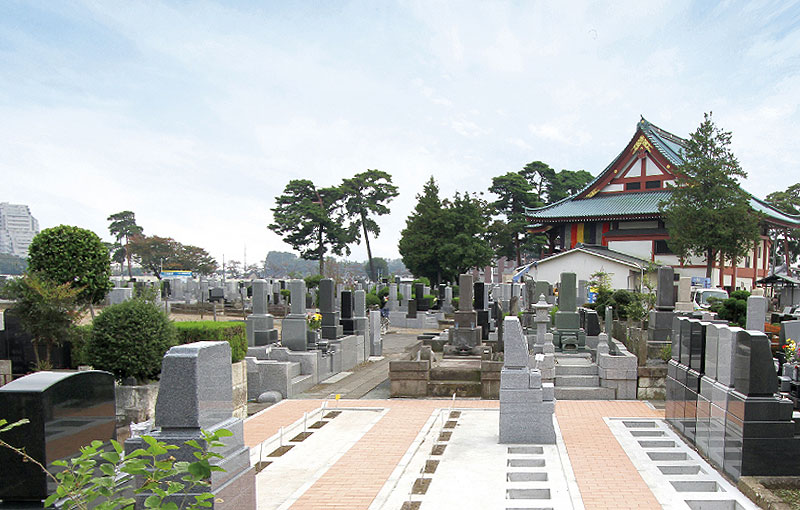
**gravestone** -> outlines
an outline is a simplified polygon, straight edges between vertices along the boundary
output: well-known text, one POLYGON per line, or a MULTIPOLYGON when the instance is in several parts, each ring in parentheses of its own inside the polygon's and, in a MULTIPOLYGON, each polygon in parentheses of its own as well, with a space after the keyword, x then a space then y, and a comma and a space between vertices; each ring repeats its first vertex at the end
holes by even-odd
POLYGON ((341 300, 341 318, 340 323, 341 323, 344 335, 352 335, 355 331, 355 324, 353 312, 354 310, 353 291, 346 290, 341 292, 340 298, 341 300))
POLYGON ((370 310, 369 312, 370 352, 370 356, 382 356, 381 318, 381 312, 378 310, 370 310))
POLYGON ((249 347, 261 346, 270 344, 278 341, 278 333, 274 326, 274 319, 272 315, 268 313, 267 302, 267 296, 269 285, 265 280, 258 279, 253 281, 252 286, 252 307, 253 313, 246 318, 246 332, 249 347))
POLYGON ((398 292, 398 288, 396 283, 389 283, 389 291, 387 297, 387 302, 385 306, 387 307, 388 311, 398 311, 399 305, 397 297, 398 292))
POLYGON ((747 302, 746 329, 749 330, 764 332, 765 330, 765 323, 768 305, 767 297, 761 296, 756 296, 752 295, 748 297, 747 302))
POLYGON ((773 361, 769 339, 764 333, 751 330, 739 331, 736 338, 736 344, 734 378, 734 388, 739 392, 748 396, 772 396, 777 390, 777 375, 773 361))
POLYGON ((671 267, 658 267, 657 279, 656 300, 656 308, 649 313, 648 330, 648 342, 666 342, 670 340, 672 329, 672 320, 674 313, 674 269, 671 267))
POLYGON ((580 328, 580 320, 576 305, 576 273, 565 272, 561 274, 561 281, 559 291, 559 308, 555 316, 554 344, 564 352, 577 351, 585 347, 585 331, 580 328))
MULTIPOLYGON (((24 448, 27 454, 54 472, 53 461, 71 458, 79 453, 80 448, 97 439, 106 443, 115 437, 116 424, 114 378, 111 373, 99 371, 63 372, 40 371, 20 378, 0 387, 0 406, 2 417, 11 423, 26 418, 31 422, 2 433, 2 440, 18 448, 24 448)), ((39 466, 31 462, 24 462, 21 456, 8 448, 0 447, 0 464, 2 472, 0 476, 0 498, 8 508, 26 504, 37 504, 55 491, 55 487, 39 466)))
MULTIPOLYGON (((163 358, 159 392, 156 404, 155 429, 150 435, 156 440, 180 447, 169 453, 180 461, 194 461, 195 449, 184 444, 188 440, 195 440, 203 444, 203 430, 213 432, 222 429, 228 430, 234 434, 224 440, 224 447, 215 451, 223 457, 211 459, 211 464, 221 467, 224 471, 212 471, 209 487, 201 487, 201 492, 211 492, 215 497, 209 500, 215 509, 256 509, 255 480, 255 470, 250 466, 249 449, 244 443, 243 419, 233 417, 232 373, 230 345, 226 342, 197 342, 170 348, 163 358)), ((173 502, 183 508, 194 500, 195 493, 179 493, 166 497, 165 502, 173 502)), ((129 453, 145 445, 140 437, 125 441, 125 450, 129 453)), ((143 508, 148 493, 136 494, 137 508, 143 508)), ((141 483, 141 479, 137 478, 135 483, 141 483)))
POLYGON ((678 299, 675 305, 675 311, 688 313, 694 311, 694 306, 691 300, 691 277, 680 277, 678 288, 678 299))
POLYGON ((290 313, 282 320, 281 339, 282 345, 292 351, 306 351, 308 343, 308 323, 306 318, 304 297, 306 293, 305 282, 299 279, 289 280, 290 300, 291 308, 290 313))
POLYGON ((424 284, 418 283, 414 285, 415 290, 416 308, 417 312, 427 311, 429 308, 429 304, 425 296, 425 288, 424 284))
MULTIPOLYGON (((366 292, 363 290, 356 290, 354 293, 354 334, 362 336, 366 339, 367 335, 367 325, 368 319, 366 313, 366 292)), ((366 347, 366 356, 369 357, 369 347, 366 347)))
POLYGON ((534 295, 536 296, 543 295, 547 303, 553 305, 555 304, 555 298, 552 287, 549 282, 543 280, 539 280, 535 282, 534 295))
POLYGON ((450 314, 454 311, 452 303, 453 295, 453 288, 448 285, 445 289, 445 293, 444 302, 442 310, 446 313, 450 314))
POLYGON ((320 280, 319 289, 319 306, 322 317, 321 332, 321 338, 335 340, 343 335, 339 314, 335 309, 335 288, 334 279, 324 278, 320 280))
POLYGON ((453 349, 458 353, 468 354, 481 344, 481 330, 477 324, 477 314, 472 307, 473 299, 472 292, 474 288, 473 285, 472 276, 467 274, 461 274, 459 278, 460 299, 459 300, 459 310, 454 313, 454 328, 452 328, 450 336, 453 349))
POLYGON ((555 444, 556 440, 553 418, 555 401, 553 383, 543 383, 540 370, 529 366, 530 358, 525 337, 518 319, 514 317, 506 317, 504 321, 505 341, 504 365, 501 371, 500 398, 499 441, 502 444, 555 444))
POLYGON ((587 301, 587 280, 578 280, 578 293, 577 304, 582 307, 587 301))

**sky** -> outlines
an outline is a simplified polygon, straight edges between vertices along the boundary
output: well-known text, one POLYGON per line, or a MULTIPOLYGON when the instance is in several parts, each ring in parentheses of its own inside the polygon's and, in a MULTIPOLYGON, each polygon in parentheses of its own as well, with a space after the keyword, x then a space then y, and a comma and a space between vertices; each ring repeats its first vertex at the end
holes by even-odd
MULTIPOLYGON (((268 228, 276 198, 291 179, 308 179, 323 188, 371 168, 387 171, 400 190, 389 215, 380 217, 381 234, 370 243, 374 257, 397 258, 399 236, 425 182, 433 175, 444 198, 463 191, 488 193, 491 179, 540 159, 556 169, 585 170, 597 176, 630 140, 640 117, 686 138, 711 110, 718 126, 733 133, 732 149, 748 175, 742 186, 758 198, 800 181, 800 157, 796 149, 800 118, 800 6, 797 2, 621 1, 606 2, 350 1, 249 2, 65 1, 3 0, 0 11, 0 202, 27 204, 43 229, 65 223, 87 228, 110 241, 107 216, 130 209, 147 235, 161 235, 204 248, 216 258, 254 263, 271 251, 292 251, 268 228)), ((364 244, 352 246, 351 260, 366 260, 364 244)))

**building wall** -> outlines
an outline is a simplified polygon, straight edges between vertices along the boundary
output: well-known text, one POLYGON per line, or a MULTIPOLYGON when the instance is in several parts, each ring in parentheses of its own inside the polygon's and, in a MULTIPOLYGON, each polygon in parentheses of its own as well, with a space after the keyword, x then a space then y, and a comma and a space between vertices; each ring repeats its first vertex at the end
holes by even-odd
POLYGON ((28 253, 28 247, 33 239, 39 232, 39 228, 38 221, 31 214, 27 205, 4 203, 0 203, 0 253, 7 253, 26 258, 28 253))
POLYGON ((535 280, 544 280, 553 284, 558 283, 562 272, 575 272, 578 280, 590 280, 591 275, 599 271, 610 273, 612 288, 634 290, 629 287, 635 279, 631 277, 633 272, 629 266, 578 251, 552 259, 540 261, 529 273, 535 280))
POLYGON ((652 240, 637 240, 635 241, 611 241, 607 244, 609 249, 646 260, 652 260, 652 240))

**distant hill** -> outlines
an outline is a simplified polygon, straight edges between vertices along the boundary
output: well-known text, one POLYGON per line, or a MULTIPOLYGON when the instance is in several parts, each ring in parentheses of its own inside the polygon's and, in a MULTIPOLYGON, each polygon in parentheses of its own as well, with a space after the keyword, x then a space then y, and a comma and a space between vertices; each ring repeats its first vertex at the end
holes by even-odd
MULTIPOLYGON (((291 276, 307 277, 318 273, 319 262, 301 259, 293 253, 287 252, 269 251, 265 261, 265 278, 283 278, 291 276)), ((351 278, 358 279, 366 278, 364 267, 366 261, 351 261, 339 259, 335 259, 337 265, 332 269, 340 278, 345 279, 351 278)), ((387 259, 389 271, 393 274, 404 275, 408 273, 401 259, 387 259)))

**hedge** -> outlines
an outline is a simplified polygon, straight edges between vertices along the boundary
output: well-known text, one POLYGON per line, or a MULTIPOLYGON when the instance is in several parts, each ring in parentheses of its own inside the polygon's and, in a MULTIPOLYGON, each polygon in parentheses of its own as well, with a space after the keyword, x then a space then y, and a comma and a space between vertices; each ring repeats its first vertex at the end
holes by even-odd
POLYGON ((233 363, 243 360, 247 353, 247 342, 245 324, 244 322, 229 321, 225 322, 203 321, 189 321, 185 322, 175 322, 174 325, 177 332, 177 344, 183 344, 201 341, 227 341, 231 347, 231 355, 233 363))

